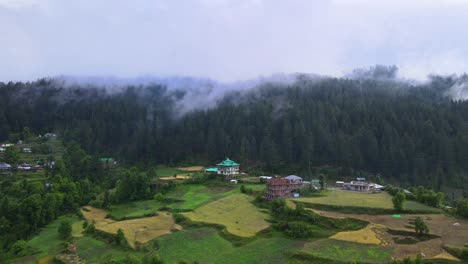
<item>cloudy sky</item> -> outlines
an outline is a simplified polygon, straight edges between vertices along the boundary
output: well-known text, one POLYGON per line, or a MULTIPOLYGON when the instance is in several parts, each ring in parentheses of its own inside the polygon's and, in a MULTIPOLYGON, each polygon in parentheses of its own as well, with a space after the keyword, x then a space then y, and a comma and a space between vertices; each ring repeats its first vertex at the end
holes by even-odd
POLYGON ((212 78, 223 81, 246 79, 278 73, 305 72, 340 76, 355 68, 378 64, 397 65, 403 77, 422 79, 429 73, 438 73, 442 74, 468 72, 468 0, 241 0, 8 0, 0 0, 0 81, 17 80, 33 80, 39 77, 62 75, 134 77, 144 75, 186 75, 212 78))

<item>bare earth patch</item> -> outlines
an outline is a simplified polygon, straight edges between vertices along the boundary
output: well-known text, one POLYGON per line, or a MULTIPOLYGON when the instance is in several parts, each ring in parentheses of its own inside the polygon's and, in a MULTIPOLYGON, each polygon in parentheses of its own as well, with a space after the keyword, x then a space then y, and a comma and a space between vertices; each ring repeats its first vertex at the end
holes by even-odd
POLYGON ((183 180, 192 178, 190 177, 192 176, 182 175, 176 175, 176 177, 160 177, 159 180, 166 181, 183 180))
POLYGON ((153 239, 163 235, 170 234, 174 230, 180 230, 183 228, 176 224, 170 214, 166 212, 158 212, 159 216, 156 216, 122 221, 116 221, 103 218, 108 214, 103 210, 87 206, 86 209, 90 211, 81 210, 85 218, 94 222, 97 229, 101 230, 108 233, 116 234, 119 228, 122 230, 130 246, 135 248, 135 243, 145 243, 153 239))
POLYGON ((442 259, 455 261, 459 261, 461 260, 448 253, 444 250, 443 252, 433 257, 433 259, 442 259))
POLYGON ((178 170, 190 172, 195 171, 199 171, 203 170, 204 167, 202 166, 191 166, 187 167, 179 167, 177 168, 178 170))

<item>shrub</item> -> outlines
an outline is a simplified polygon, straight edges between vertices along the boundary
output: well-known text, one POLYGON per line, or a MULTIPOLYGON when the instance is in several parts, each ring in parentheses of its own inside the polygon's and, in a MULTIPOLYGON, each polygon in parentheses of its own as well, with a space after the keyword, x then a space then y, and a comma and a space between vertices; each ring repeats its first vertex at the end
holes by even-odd
POLYGON ((421 217, 417 217, 415 221, 415 231, 418 236, 420 236, 429 233, 429 229, 427 225, 421 217))
POLYGON ((64 239, 68 239, 71 236, 72 226, 70 222, 71 221, 65 220, 61 222, 59 228, 58 226, 58 231, 60 238, 64 239))
POLYGON ((17 257, 20 257, 28 255, 30 250, 29 249, 27 245, 26 241, 22 240, 18 240, 12 245, 9 251, 11 254, 17 257))
POLYGON ((294 222, 286 222, 280 223, 276 228, 280 230, 285 232, 284 233, 288 236, 292 238, 307 238, 312 236, 313 235, 313 231, 311 226, 304 222, 301 222, 298 221, 294 222))
POLYGON ((404 204, 406 200, 406 197, 404 193, 400 191, 392 198, 393 205, 395 209, 395 210, 399 211, 403 211, 404 209, 404 204))
POLYGON ((90 234, 94 234, 94 233, 96 230, 95 226, 92 222, 91 224, 89 224, 85 230, 86 233, 90 234))
POLYGON ((164 197, 162 193, 159 192, 155 195, 154 195, 153 199, 159 202, 162 202, 164 199, 164 197))
POLYGON ((174 213, 173 216, 175 222, 178 223, 182 223, 188 220, 187 219, 184 215, 178 213, 174 213))

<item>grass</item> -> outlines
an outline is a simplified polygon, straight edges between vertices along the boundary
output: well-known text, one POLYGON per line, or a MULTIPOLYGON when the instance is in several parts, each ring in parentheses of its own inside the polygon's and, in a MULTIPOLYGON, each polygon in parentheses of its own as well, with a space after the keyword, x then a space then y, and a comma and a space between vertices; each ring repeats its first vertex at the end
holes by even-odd
POLYGON ((172 176, 175 174, 180 175, 188 173, 173 167, 159 166, 156 169, 157 176, 160 177, 165 177, 172 176))
POLYGON ((88 263, 100 263, 107 260, 111 257, 114 259, 120 259, 124 258, 127 254, 131 254, 136 256, 140 258, 145 254, 141 252, 130 251, 126 251, 119 247, 115 247, 102 241, 96 239, 88 236, 84 236, 76 242, 77 248, 77 254, 88 263))
POLYGON ((268 227, 270 224, 264 220, 270 217, 266 214, 261 212, 251 203, 252 197, 242 194, 234 194, 215 201, 196 209, 192 212, 184 213, 185 216, 196 222, 204 222, 222 225, 226 227, 227 232, 240 237, 250 237, 255 236, 256 233, 268 227))
MULTIPOLYGON (((64 242, 64 240, 60 239, 58 235, 58 229, 60 222, 64 220, 68 220, 72 223, 80 222, 77 217, 62 216, 57 219, 43 228, 39 234, 31 239, 32 240, 27 241, 27 245, 32 247, 38 250, 39 252, 35 257, 39 259, 48 255, 50 251, 54 251, 60 244, 64 242)), ((72 233, 77 233, 78 231, 76 227, 72 228, 72 233)))
POLYGON ((221 237, 215 228, 205 227, 177 232, 160 238, 158 240, 160 254, 165 263, 177 263, 182 260, 191 263, 195 261, 199 263, 221 263, 225 264, 232 263, 288 263, 286 252, 301 249, 304 242, 290 240, 281 237, 265 238, 260 238, 241 247, 236 247, 221 237))
POLYGON ((172 209, 186 211, 193 210, 201 206, 218 199, 234 194, 239 193, 240 186, 224 185, 214 185, 210 186, 202 185, 179 185, 176 190, 167 195, 171 198, 183 200, 183 202, 175 204, 167 205, 172 209))
MULTIPOLYGON (((343 207, 348 207, 352 208, 351 212, 358 210, 358 208, 373 209, 381 209, 376 211, 379 213, 390 213, 394 210, 392 200, 392 196, 385 192, 379 193, 366 193, 350 191, 335 190, 335 191, 326 191, 323 196, 313 197, 293 198, 292 200, 314 205, 317 205, 318 209, 324 209, 339 210, 343 207)), ((409 212, 431 212, 436 213, 441 211, 439 210, 414 201, 406 201, 406 210, 409 212)), ((363 213, 372 213, 371 210, 364 210, 363 213)), ((346 212, 345 208, 342 212, 346 212)))
POLYGON ((111 206, 108 211, 110 215, 113 219, 120 220, 128 218, 133 218, 142 217, 156 212, 160 208, 164 206, 164 204, 155 200, 145 200, 143 201, 139 201, 129 202, 121 204, 111 206))
POLYGON ((369 245, 329 239, 325 239, 305 244, 303 252, 307 253, 319 258, 350 262, 379 263, 388 263, 391 259, 391 249, 374 245, 369 245))

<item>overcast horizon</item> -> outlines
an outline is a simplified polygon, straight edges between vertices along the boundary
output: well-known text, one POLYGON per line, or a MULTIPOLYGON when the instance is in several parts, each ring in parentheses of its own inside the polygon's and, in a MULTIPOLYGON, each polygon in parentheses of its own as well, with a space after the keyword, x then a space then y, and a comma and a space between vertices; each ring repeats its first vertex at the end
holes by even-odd
POLYGON ((254 79, 260 76, 269 76, 280 73, 310 73, 335 76, 342 76, 356 68, 364 68, 378 64, 398 66, 401 78, 424 80, 428 74, 440 74, 465 73, 468 68, 468 46, 464 45, 468 34, 468 0, 416 0, 412 1, 332 0, 317 1, 299 0, 288 1, 270 0, 233 0, 153 1, 149 0, 121 1, 0 0, 0 33, 3 38, 0 50, 0 81, 25 81, 64 75, 75 76, 111 76, 121 78, 133 78, 141 76, 191 76, 227 82, 254 79))

